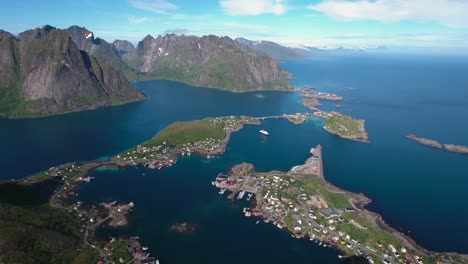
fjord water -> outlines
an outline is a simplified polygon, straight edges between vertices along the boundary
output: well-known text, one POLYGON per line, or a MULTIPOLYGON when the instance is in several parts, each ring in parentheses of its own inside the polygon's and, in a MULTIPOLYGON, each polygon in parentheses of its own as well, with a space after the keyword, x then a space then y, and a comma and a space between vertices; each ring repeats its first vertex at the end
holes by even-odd
MULTIPOLYGON (((325 177, 343 189, 364 193, 374 200, 369 208, 380 213, 388 223, 408 234, 422 245, 433 250, 468 252, 465 238, 468 234, 468 209, 466 202, 468 195, 468 157, 423 146, 408 140, 404 136, 409 132, 448 143, 467 145, 468 113, 468 64, 466 58, 443 56, 408 56, 363 54, 350 56, 322 56, 311 60, 284 63, 284 67, 297 77, 291 81, 299 87, 309 85, 323 91, 334 92, 345 97, 340 111, 365 120, 372 144, 365 144, 341 139, 323 132, 320 121, 312 121, 300 126, 293 125, 284 120, 268 120, 260 127, 269 131, 272 136, 265 138, 258 134, 259 126, 249 126, 234 135, 225 155, 212 160, 194 157, 182 159, 175 167, 158 171, 149 171, 143 168, 96 172, 96 181, 81 188, 80 198, 95 203, 117 199, 136 203, 129 227, 118 231, 111 230, 104 233, 137 233, 165 263, 185 263, 191 259, 210 263, 221 260, 252 263, 264 260, 273 263, 290 260, 294 263, 308 263, 313 259, 320 263, 338 263, 335 251, 328 249, 319 249, 307 241, 297 240, 271 226, 242 217, 242 203, 229 201, 219 195, 210 182, 217 174, 242 161, 253 163, 258 170, 285 170, 307 159, 309 148, 319 143, 324 146, 325 177), (182 220, 201 225, 199 229, 192 235, 177 235, 169 232, 169 226, 182 220)), ((95 159, 117 153, 150 138, 158 131, 174 121, 196 119, 208 116, 237 115, 241 114, 260 116, 305 111, 296 93, 262 92, 235 94, 211 89, 197 88, 170 81, 152 81, 135 84, 151 98, 146 101, 127 105, 38 119, 20 120, 0 119, 0 130, 2 178, 17 178, 67 161, 95 159)), ((325 103, 323 109, 336 110, 334 103, 325 103)))

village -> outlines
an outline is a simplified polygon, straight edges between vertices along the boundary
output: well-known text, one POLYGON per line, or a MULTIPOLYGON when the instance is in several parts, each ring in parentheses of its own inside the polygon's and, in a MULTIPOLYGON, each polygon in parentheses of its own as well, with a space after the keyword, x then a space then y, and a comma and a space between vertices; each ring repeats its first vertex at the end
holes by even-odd
POLYGON ((119 166, 130 166, 143 165, 153 169, 160 169, 165 167, 169 167, 175 164, 179 156, 189 156, 194 153, 210 158, 223 153, 232 133, 241 130, 244 124, 261 124, 256 118, 243 116, 239 117, 235 116, 228 117, 222 117, 210 118, 189 122, 183 122, 175 123, 173 128, 171 125, 160 133, 153 139, 128 151, 122 153, 111 159, 119 166))
POLYGON ((110 238, 109 242, 94 239, 94 232, 99 228, 106 224, 114 227, 119 227, 127 225, 127 220, 126 215, 131 212, 134 206, 133 201, 125 204, 115 201, 108 203, 102 203, 98 206, 85 204, 78 199, 78 195, 75 191, 79 184, 88 183, 95 178, 88 176, 88 172, 101 166, 105 163, 99 162, 90 162, 88 163, 68 163, 60 166, 52 167, 46 171, 23 180, 23 184, 28 184, 52 178, 60 180, 60 184, 49 201, 50 206, 66 210, 71 214, 78 218, 80 223, 79 231, 83 237, 83 243, 88 247, 94 249, 100 258, 99 263, 120 263, 153 264, 160 263, 153 257, 151 257, 147 247, 142 247, 136 236, 129 239, 118 238, 120 239, 110 238))
POLYGON ((243 213, 248 217, 261 217, 265 223, 271 223, 280 229, 286 229, 296 238, 307 238, 320 246, 337 248, 344 253, 338 257, 357 255, 364 256, 371 263, 383 263, 387 264, 406 263, 453 263, 449 256, 430 256, 413 248, 398 237, 380 229, 366 219, 367 213, 354 204, 360 201, 349 193, 341 192, 326 182, 323 178, 321 146, 311 149, 312 157, 308 159, 304 165, 296 166, 287 173, 281 173, 276 171, 265 173, 255 172, 253 165, 244 163, 234 166, 229 175, 219 174, 212 184, 220 189, 219 194, 229 192, 228 199, 246 199, 252 201, 252 208, 244 208, 243 213))
POLYGON ((302 89, 300 89, 301 96, 308 98, 313 98, 327 100, 338 101, 343 100, 343 97, 335 94, 330 93, 318 92, 314 90, 316 89, 309 87, 305 87, 302 89))

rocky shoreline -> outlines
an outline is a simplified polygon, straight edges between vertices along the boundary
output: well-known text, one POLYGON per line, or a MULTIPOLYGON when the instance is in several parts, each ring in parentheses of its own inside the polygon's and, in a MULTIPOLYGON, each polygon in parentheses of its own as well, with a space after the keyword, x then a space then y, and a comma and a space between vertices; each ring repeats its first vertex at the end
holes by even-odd
MULTIPOLYGON (((326 226, 321 225, 320 216, 317 221, 317 211, 324 210, 317 208, 302 208, 305 204, 309 204, 307 195, 315 196, 307 190, 300 187, 300 199, 303 205, 298 205, 290 199, 284 197, 284 192, 281 187, 272 190, 268 183, 271 179, 275 186, 286 185, 289 193, 295 181, 300 181, 302 176, 312 177, 318 173, 312 169, 317 167, 317 158, 321 156, 320 148, 316 148, 313 157, 308 159, 304 164, 293 167, 287 174, 278 171, 266 172, 256 172, 252 164, 243 163, 233 167, 229 175, 219 174, 213 184, 222 190, 228 190, 232 192, 227 198, 240 200, 244 196, 255 197, 252 202, 252 209, 244 208, 244 214, 248 217, 252 216, 263 218, 265 223, 271 222, 280 229, 284 228, 296 238, 308 238, 316 242, 320 241, 320 245, 336 247, 345 255, 354 254, 349 245, 356 245, 364 251, 367 258, 371 257, 375 260, 380 261, 380 251, 384 252, 381 256, 391 255, 394 260, 387 263, 395 263, 401 260, 399 253, 400 249, 403 255, 408 252, 416 260, 424 260, 424 263, 468 263, 468 254, 434 252, 425 249, 411 238, 388 225, 379 214, 370 211, 364 208, 373 201, 363 194, 346 191, 335 186, 321 177, 322 187, 316 187, 338 195, 344 195, 353 206, 344 210, 336 209, 341 216, 326 218, 326 222, 344 223, 348 222, 359 227, 365 232, 370 229, 380 233, 377 237, 382 243, 370 239, 366 241, 357 241, 345 236, 340 230, 341 224, 326 226), (299 216, 300 209, 311 213, 312 218, 308 220, 299 216), (391 235, 391 241, 399 241, 395 246, 386 244, 382 239, 391 235), (288 223, 286 219, 292 211, 294 224, 288 223), (276 208, 273 213, 277 212, 284 217, 270 215, 270 208, 276 208), (291 212, 282 212, 284 204, 288 205, 287 207, 291 212), (299 220, 303 222, 312 222, 310 229, 299 220), (329 231, 322 234, 321 230, 328 230, 329 226, 329 231), (283 196, 276 197, 281 192, 283 196)), ((299 186, 308 185, 302 182, 299 186)), ((328 206, 334 206, 330 202, 328 206)), ((369 236, 375 234, 371 232, 369 236)))
POLYGON ((315 116, 326 119, 327 121, 323 127, 323 129, 332 134, 338 136, 342 138, 365 143, 370 143, 368 133, 365 127, 365 120, 359 119, 355 119, 349 116, 336 112, 328 112, 318 111, 314 113, 315 116))
POLYGON ((451 152, 464 154, 468 154, 468 147, 459 145, 449 144, 443 144, 431 139, 420 137, 413 134, 408 134, 406 137, 409 139, 426 146, 433 147, 433 148, 442 149, 451 152))

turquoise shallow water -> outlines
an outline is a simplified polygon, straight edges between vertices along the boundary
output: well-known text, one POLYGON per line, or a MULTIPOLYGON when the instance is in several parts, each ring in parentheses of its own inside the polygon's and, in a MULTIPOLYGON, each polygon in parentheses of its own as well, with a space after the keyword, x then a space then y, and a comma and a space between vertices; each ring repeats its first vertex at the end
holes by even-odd
MULTIPOLYGON (((425 147, 408 140, 404 137, 408 132, 450 143, 467 145, 468 115, 468 65, 466 58, 446 57, 412 57, 361 55, 357 56, 323 57, 312 60, 285 63, 284 67, 297 76, 292 82, 298 86, 311 85, 321 90, 337 93, 345 97, 341 111, 366 120, 372 144, 366 144, 340 139, 323 131, 318 122, 311 121, 301 126, 295 126, 284 120, 268 120, 260 127, 269 131, 271 136, 265 139, 258 134, 259 126, 249 126, 234 135, 225 155, 209 161, 199 158, 185 158, 173 168, 154 172, 141 169, 96 172, 96 181, 81 188, 81 199, 96 203, 116 199, 137 203, 128 228, 117 231, 111 230, 106 232, 137 233, 151 247, 156 256, 172 263, 184 263, 192 259, 210 263, 226 258, 228 262, 279 263, 290 259, 295 263, 310 263, 311 259, 321 260, 313 263, 339 263, 333 250, 315 247, 307 241, 297 240, 269 225, 255 225, 255 221, 242 216, 242 205, 228 201, 214 190, 209 182, 220 172, 241 161, 253 162, 259 170, 286 170, 305 161, 309 148, 319 143, 324 146, 325 177, 341 188, 364 193, 374 200, 369 208, 382 214, 387 222, 410 235, 418 242, 429 249, 468 252, 465 238, 468 234, 468 188, 468 157, 425 147), (200 224, 200 229, 190 236, 172 235, 167 228, 176 221, 189 221, 200 224)), ((174 121, 196 119, 208 116, 236 115, 241 114, 260 116, 305 111, 296 93, 264 92, 236 94, 166 81, 152 81, 135 84, 151 98, 140 103, 31 120, 12 120, 0 119, 0 164, 3 169, 2 178, 18 178, 66 161, 95 159, 114 154, 148 139, 158 131, 174 121)), ((334 103, 325 103, 323 109, 335 109, 334 103)))

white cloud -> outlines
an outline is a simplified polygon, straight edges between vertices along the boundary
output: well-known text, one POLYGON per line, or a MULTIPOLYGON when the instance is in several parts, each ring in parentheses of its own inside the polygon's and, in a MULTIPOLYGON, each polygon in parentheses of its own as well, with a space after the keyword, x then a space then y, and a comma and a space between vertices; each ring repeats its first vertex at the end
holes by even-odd
POLYGON ((140 24, 145 22, 152 21, 153 19, 149 17, 143 17, 132 16, 128 17, 128 19, 129 23, 134 24, 140 24))
POLYGON ((178 9, 178 6, 166 0, 129 0, 129 4, 133 7, 135 8, 144 10, 159 14, 167 14, 171 11, 178 9))
POLYGON ((468 1, 464 0, 371 0, 360 0, 356 1, 336 0, 326 0, 320 3, 309 5, 309 9, 319 12, 336 19, 348 21, 361 20, 368 20, 384 22, 410 21, 427 22, 436 22, 446 26, 461 28, 468 27, 468 1))
POLYGON ((283 0, 221 0, 219 3, 221 7, 227 14, 235 16, 239 15, 242 16, 254 16, 267 13, 279 15, 284 13, 287 11, 287 7, 283 0))

